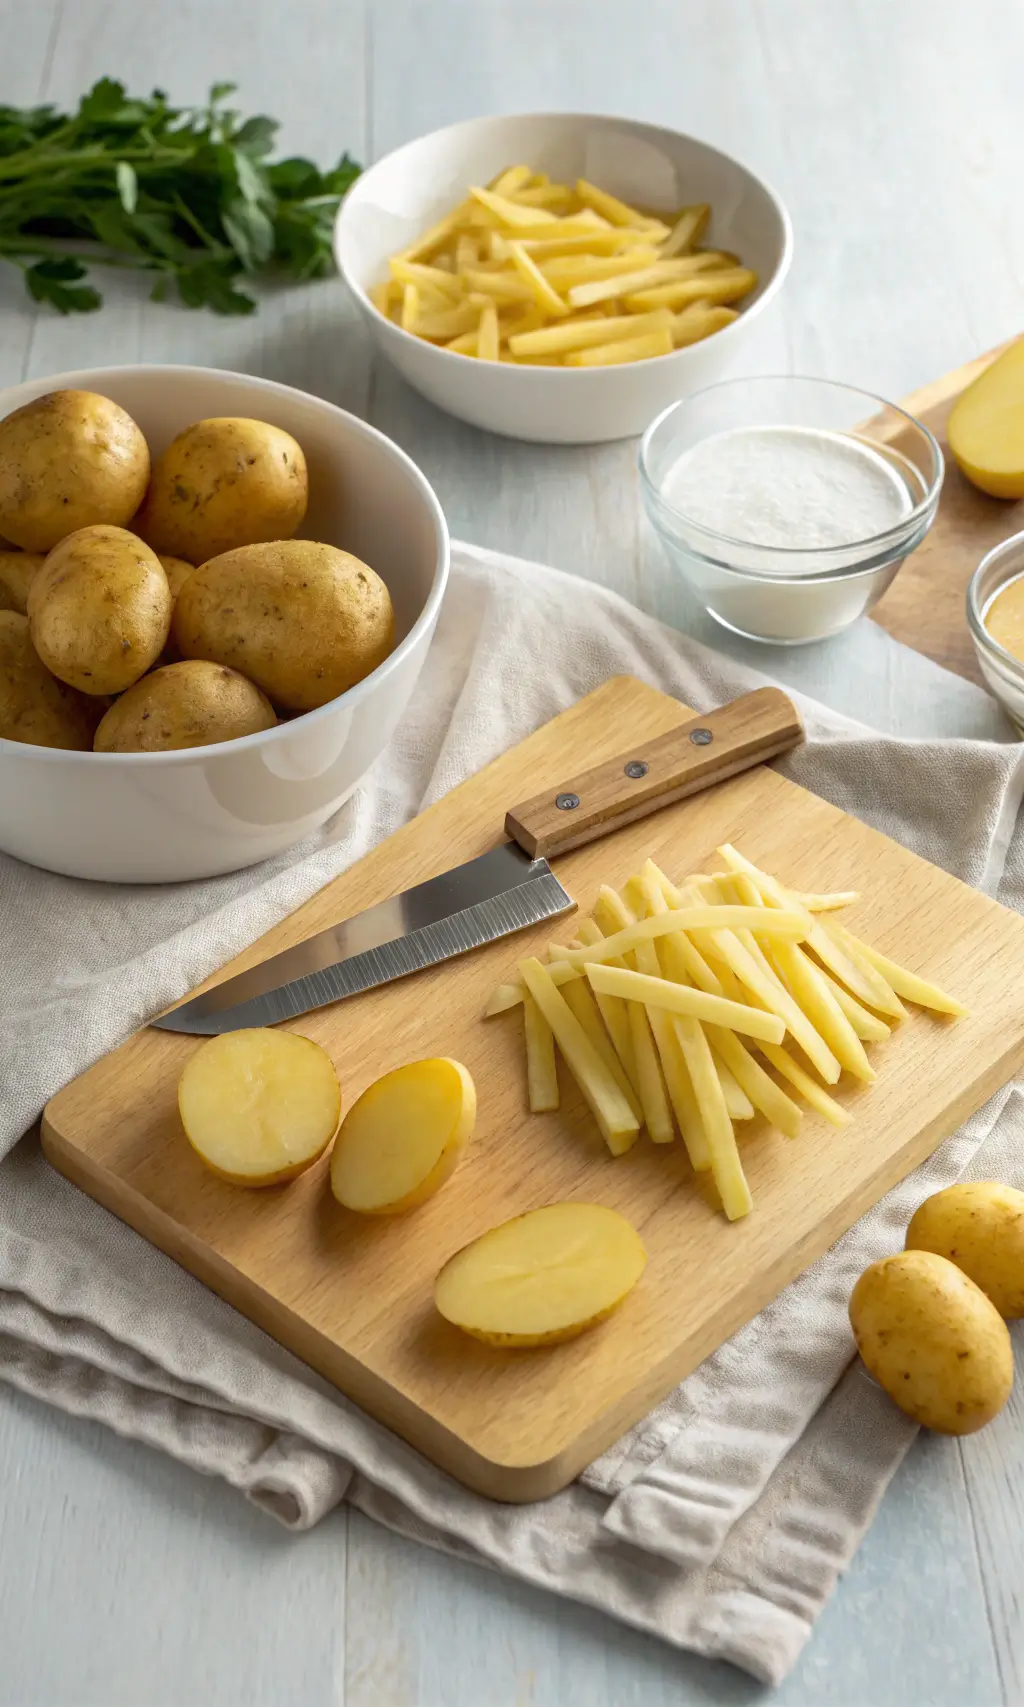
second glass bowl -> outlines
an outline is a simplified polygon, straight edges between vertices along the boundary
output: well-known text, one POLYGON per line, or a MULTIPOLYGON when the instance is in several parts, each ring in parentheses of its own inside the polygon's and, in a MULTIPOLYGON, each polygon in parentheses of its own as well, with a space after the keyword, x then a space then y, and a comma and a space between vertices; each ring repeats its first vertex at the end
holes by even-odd
POLYGON ((800 376, 730 379, 674 403, 653 422, 640 443, 639 464, 645 508, 667 554, 709 613, 728 629, 746 638, 786 645, 804 644, 831 636, 850 626, 880 599, 906 557, 922 542, 934 519, 944 472, 941 450, 927 427, 896 406, 857 388, 800 376), (739 428, 779 426, 816 429, 849 437, 883 458, 907 491, 908 511, 888 530, 829 549, 764 546, 714 531, 687 516, 665 495, 665 482, 680 457, 707 438, 739 428))

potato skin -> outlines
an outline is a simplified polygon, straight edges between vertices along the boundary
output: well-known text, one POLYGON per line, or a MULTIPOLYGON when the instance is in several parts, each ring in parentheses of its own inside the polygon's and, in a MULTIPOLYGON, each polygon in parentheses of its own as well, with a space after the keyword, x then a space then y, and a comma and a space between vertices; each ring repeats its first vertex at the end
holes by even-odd
POLYGON ((172 600, 167 578, 158 558, 139 538, 123 529, 105 525, 79 529, 51 551, 29 592, 28 613, 33 645, 50 672, 83 693, 101 695, 123 692, 157 661, 169 633, 172 600))
POLYGON ((133 418, 110 399, 92 392, 68 390, 46 393, 0 420, 0 534, 28 552, 47 552, 69 533, 94 524, 123 526, 129 522, 144 497, 150 473, 150 457, 145 438, 133 418))
POLYGON ((248 544, 290 538, 301 524, 308 504, 308 476, 304 455, 297 441, 278 427, 249 418, 209 418, 186 428, 156 461, 146 496, 135 522, 136 529, 159 554, 176 556, 199 565, 214 557, 248 544))
POLYGON ((931 1196, 919 1207, 908 1227, 905 1248, 934 1252, 955 1264, 984 1292, 1004 1319, 1024 1317, 1024 1193, 1000 1182, 960 1182, 931 1196))
POLYGON ((18 612, 0 611, 0 739, 33 745, 77 751, 90 751, 101 707, 54 678, 39 659, 31 643, 28 620, 18 612))
POLYGON ((235 739, 274 727, 277 720, 269 701, 250 681, 226 667, 202 661, 181 661, 153 670, 118 697, 103 717, 96 731, 94 745, 97 752, 155 752, 197 747, 235 739))
POLYGON ((43 554, 0 549, 0 610, 12 610, 24 616, 27 612, 28 589, 45 560, 43 554))
POLYGON ((279 709, 296 712, 309 711, 332 700, 369 674, 393 650, 395 621, 387 587, 376 573, 358 559, 329 545, 300 540, 285 540, 231 551, 202 565, 184 586, 175 608, 172 635, 182 657, 204 658, 231 666, 256 683, 279 709))
MULTIPOLYGON (((176 556, 165 554, 158 554, 161 565, 164 569, 171 591, 172 599, 176 600, 185 582, 195 571, 195 565, 176 556)), ((0 564, 0 574, 2 574, 2 564, 0 564)))
POLYGON ((1013 1355, 1007 1327, 983 1292, 956 1265, 933 1253, 911 1249, 872 1264, 858 1280, 850 1299, 849 1314, 858 1349, 869 1372, 908 1416, 938 1432, 961 1435, 974 1432, 993 1418, 1007 1401, 1013 1384, 1013 1355))

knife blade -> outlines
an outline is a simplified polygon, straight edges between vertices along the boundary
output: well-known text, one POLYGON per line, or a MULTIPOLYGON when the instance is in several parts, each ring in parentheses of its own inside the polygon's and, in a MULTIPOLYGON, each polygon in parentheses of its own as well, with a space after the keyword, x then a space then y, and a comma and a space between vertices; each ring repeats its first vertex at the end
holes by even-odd
POLYGON ((505 828, 512 839, 467 862, 380 903, 224 981, 150 1022, 160 1029, 200 1036, 276 1024, 433 966, 574 909, 577 905, 556 877, 544 855, 574 848, 789 749, 803 737, 799 715, 784 694, 774 689, 761 689, 589 770, 570 782, 551 787, 507 814, 505 828))
POLYGON ((576 903, 560 884, 544 858, 532 859, 511 841, 362 912, 224 982, 152 1022, 156 1027, 202 1036, 277 1023, 429 967, 575 908, 576 903))

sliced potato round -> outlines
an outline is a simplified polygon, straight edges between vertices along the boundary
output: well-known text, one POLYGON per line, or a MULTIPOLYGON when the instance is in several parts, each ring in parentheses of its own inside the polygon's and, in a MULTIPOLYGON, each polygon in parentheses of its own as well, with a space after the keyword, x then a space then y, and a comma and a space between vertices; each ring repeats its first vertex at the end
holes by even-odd
POLYGON ((324 1050, 310 1039, 288 1032, 264 1028, 238 1031, 211 1039, 195 1051, 181 1076, 178 1092, 179 1113, 189 1142, 206 1165, 220 1177, 240 1186, 261 1187, 286 1182, 304 1171, 323 1153, 337 1129, 340 1108, 340 1088, 335 1068, 324 1050))
POLYGON ((414 1208, 435 1193, 449 1179, 473 1130, 476 1116, 476 1093, 473 1079, 463 1065, 448 1058, 434 1058, 415 1062, 389 1072, 365 1090, 343 1120, 332 1157, 331 1182, 334 1197, 345 1207, 366 1214, 395 1214, 414 1208))
POLYGON ((453 1255, 437 1275, 434 1300, 441 1316, 472 1336, 494 1346, 526 1347, 547 1345, 569 1340, 607 1318, 622 1302, 638 1281, 646 1263, 645 1247, 632 1225, 615 1210, 594 1204, 567 1202, 538 1208, 492 1229, 453 1255))

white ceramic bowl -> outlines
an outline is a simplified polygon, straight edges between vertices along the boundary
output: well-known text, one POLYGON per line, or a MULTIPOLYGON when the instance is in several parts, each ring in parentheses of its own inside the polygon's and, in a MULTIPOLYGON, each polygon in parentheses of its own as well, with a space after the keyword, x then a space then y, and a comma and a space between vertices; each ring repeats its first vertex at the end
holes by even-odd
POLYGON ((129 366, 65 373, 0 392, 0 417, 45 391, 66 387, 97 390, 126 408, 137 421, 156 455, 188 424, 209 416, 251 416, 291 432, 304 448, 310 475, 310 507, 300 535, 348 548, 378 571, 389 585, 396 612, 397 645, 385 662, 355 687, 321 708, 263 733, 207 747, 154 754, 97 754, 48 749, 0 740, 0 850, 36 865, 72 876, 119 882, 166 882, 210 876, 253 864, 290 847, 327 820, 348 797, 388 742, 407 706, 436 624, 449 570, 449 541, 443 513, 431 486, 406 454, 375 429, 327 402, 280 384, 218 370, 181 366, 129 366))
POLYGON ((723 377, 733 366, 757 318, 778 293, 790 265, 792 241, 788 214, 772 190, 742 164, 700 141, 670 130, 620 118, 559 114, 480 119, 457 124, 405 145, 374 165, 357 180, 339 209, 334 244, 338 266, 365 316, 378 345, 408 381, 434 403, 474 425, 515 438, 545 442, 590 443, 638 435, 670 403, 723 377), (735 323, 706 340, 663 357, 601 370, 573 370, 480 362, 436 347, 403 331, 373 308, 367 290, 387 276, 387 261, 462 199, 469 184, 486 182, 508 164, 524 162, 560 181, 585 177, 629 201, 668 212, 689 202, 708 201, 714 209, 707 242, 736 253, 761 276, 758 291, 735 323))

